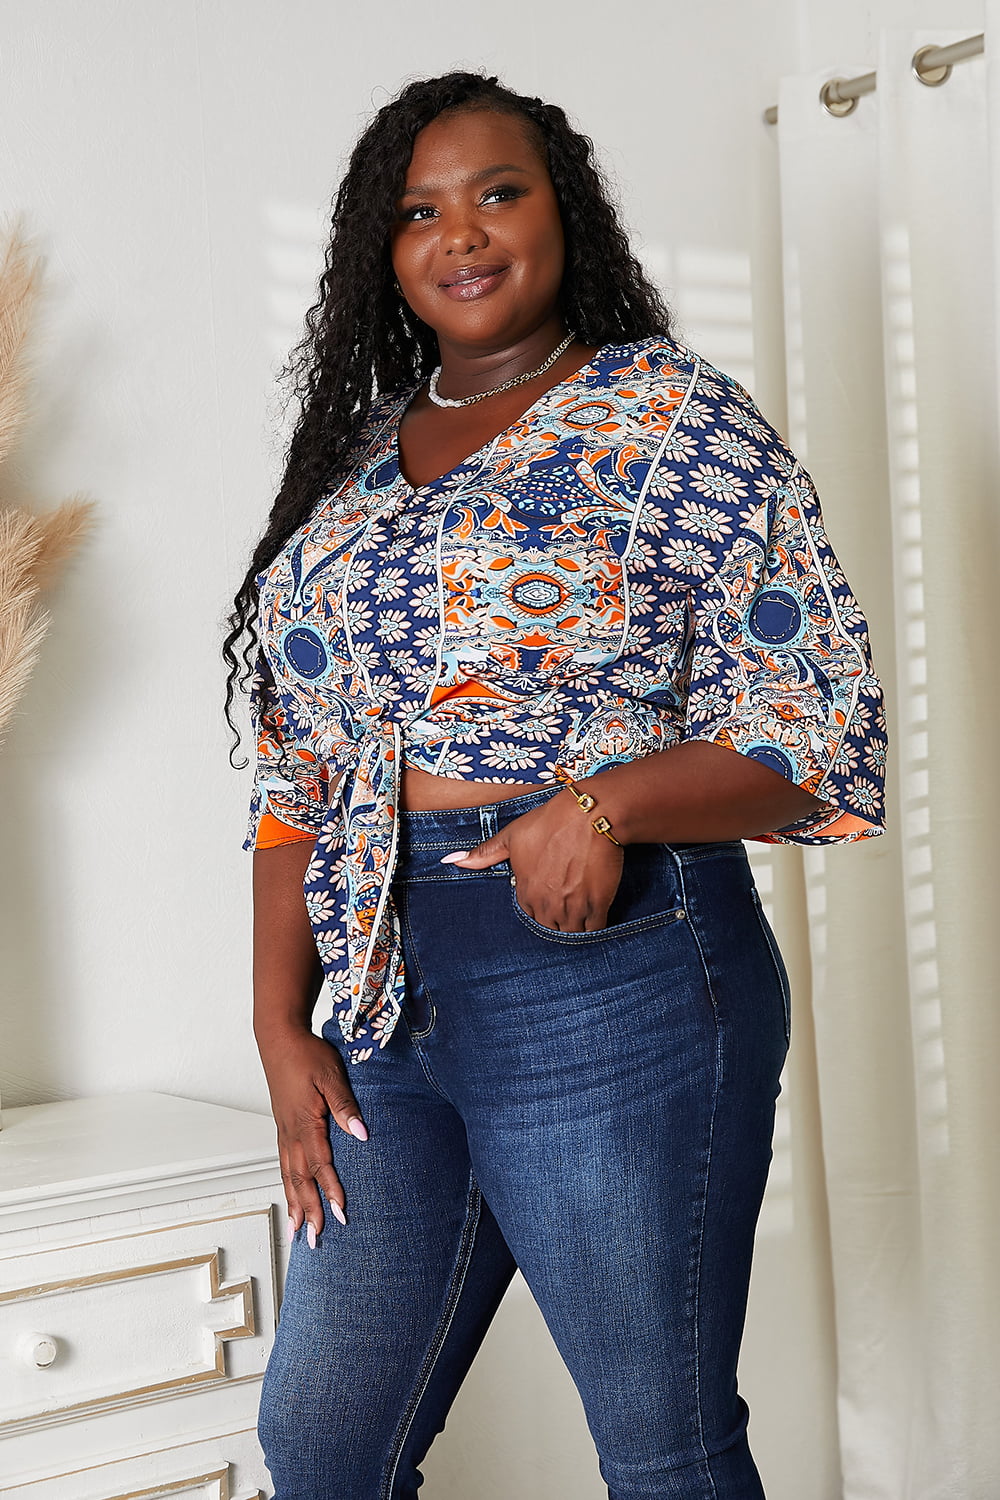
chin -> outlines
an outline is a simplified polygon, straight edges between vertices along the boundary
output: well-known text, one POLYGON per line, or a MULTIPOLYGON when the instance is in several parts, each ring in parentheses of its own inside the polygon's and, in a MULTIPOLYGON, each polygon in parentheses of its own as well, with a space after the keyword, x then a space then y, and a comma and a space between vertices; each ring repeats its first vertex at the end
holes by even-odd
MULTIPOLYGON (((439 314, 435 325, 442 336, 462 340, 490 340, 499 343, 515 341, 536 325, 536 319, 526 315, 529 310, 517 296, 504 295, 502 300, 495 294, 475 303, 460 306, 456 315, 455 307, 450 303, 446 309, 434 310, 439 314)), ((539 319, 545 315, 539 312, 539 319)))
POLYGON ((428 321, 439 338, 455 344, 479 344, 499 347, 515 340, 517 336, 515 320, 490 317, 468 316, 462 319, 439 319, 433 322, 428 321))

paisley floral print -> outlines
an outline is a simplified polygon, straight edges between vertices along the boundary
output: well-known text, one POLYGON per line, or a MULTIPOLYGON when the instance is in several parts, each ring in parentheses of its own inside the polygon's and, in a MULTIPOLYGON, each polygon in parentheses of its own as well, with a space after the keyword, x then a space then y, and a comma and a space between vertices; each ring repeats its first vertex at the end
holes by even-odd
POLYGON ((433 484, 413 489, 400 472, 396 431, 412 390, 378 399, 361 434, 348 479, 322 502, 259 580, 261 654, 251 697, 260 753, 247 848, 315 836, 304 892, 316 940, 352 1061, 363 1061, 388 1039, 398 1016, 404 981, 391 891, 400 769, 405 764, 442 776, 511 785, 549 782, 557 762, 578 778, 693 738, 713 741, 764 763, 826 801, 824 810, 764 837, 775 842, 827 843, 881 832, 885 738, 879 682, 873 670, 865 621, 827 540, 813 483, 741 387, 679 344, 660 338, 600 349, 591 363, 552 388, 511 427, 433 484))

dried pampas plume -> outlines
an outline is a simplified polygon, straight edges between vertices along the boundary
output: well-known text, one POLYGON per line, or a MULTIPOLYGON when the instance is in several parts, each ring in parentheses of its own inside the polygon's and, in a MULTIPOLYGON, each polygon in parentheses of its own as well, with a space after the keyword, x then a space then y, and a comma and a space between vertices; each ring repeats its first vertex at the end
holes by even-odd
MULTIPOLYGON (((10 719, 37 660, 50 619, 40 604, 41 591, 50 585, 92 524, 92 503, 75 497, 44 516, 18 507, 0 507, 0 737, 10 719)), ((27 341, 39 286, 39 263, 18 226, 8 232, 0 257, 0 466, 10 453, 26 417, 31 377, 26 360, 27 341)))
POLYGON ((33 254, 18 225, 7 234, 0 264, 0 465, 7 456, 26 415, 29 374, 26 357, 26 343, 32 315, 37 299, 39 283, 39 261, 33 254))

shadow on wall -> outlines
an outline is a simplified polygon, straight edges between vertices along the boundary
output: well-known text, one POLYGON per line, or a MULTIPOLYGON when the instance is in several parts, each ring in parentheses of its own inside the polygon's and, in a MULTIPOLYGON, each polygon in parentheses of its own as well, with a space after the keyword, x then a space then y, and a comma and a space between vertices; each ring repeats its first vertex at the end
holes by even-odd
MULTIPOLYGON (((303 336, 305 312, 314 301, 323 264, 324 248, 329 230, 329 211, 290 202, 269 199, 263 206, 265 286, 263 290, 265 345, 276 373, 283 367, 291 350, 303 336)), ((269 432, 273 434, 272 461, 275 466, 274 479, 294 421, 294 411, 285 409, 277 391, 269 405, 269 432)))
POLYGON ((754 349, 752 315, 751 267, 749 254, 701 248, 682 248, 674 250, 656 244, 644 248, 641 255, 646 271, 665 296, 677 319, 679 336, 689 342, 694 349, 750 391, 754 385, 754 349))
POLYGON ((889 435, 897 484, 896 502, 902 542, 902 595, 899 620, 900 670, 904 715, 900 724, 904 866, 915 1070, 921 1150, 928 1157, 945 1157, 949 1150, 948 1108, 930 824, 928 746, 928 710, 923 536, 914 331, 909 235, 905 227, 888 228, 883 237, 884 295, 887 358, 889 435))

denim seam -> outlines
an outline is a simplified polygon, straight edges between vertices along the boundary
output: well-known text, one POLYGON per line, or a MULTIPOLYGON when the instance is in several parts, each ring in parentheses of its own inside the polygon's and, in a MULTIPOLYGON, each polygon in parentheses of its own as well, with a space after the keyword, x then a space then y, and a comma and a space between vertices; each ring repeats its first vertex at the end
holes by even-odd
POLYGON ((425 851, 436 851, 441 849, 452 850, 455 841, 451 838, 439 839, 425 839, 408 841, 405 853, 400 856, 400 863, 403 864, 408 856, 425 851))
POLYGON ((475 1244, 475 1238, 480 1219, 481 1193, 474 1177, 470 1175, 470 1187, 465 1220, 459 1242, 455 1265, 442 1316, 438 1323, 422 1368, 406 1410, 398 1428, 391 1457, 391 1466, 380 1491, 379 1500, 392 1500, 392 1493, 402 1452, 444 1344, 460 1300, 475 1244))
POLYGON ((488 868, 483 870, 451 872, 432 870, 424 874, 400 873, 394 876, 394 884, 404 887, 434 883, 440 885, 461 882, 467 884, 474 880, 489 879, 508 879, 506 870, 497 868, 488 868))
MULTIPOLYGON (((423 1031, 415 1031, 408 1022, 406 1023, 411 1042, 415 1043, 426 1039, 432 1032, 436 1023, 437 1015, 436 1008, 429 996, 430 1022, 423 1031)), ((429 1082, 434 1083, 426 1068, 424 1070, 429 1082)))
POLYGON ((681 847, 669 846, 676 857, 689 865, 707 859, 734 854, 745 855, 745 846, 741 840, 727 840, 723 841, 689 845, 681 847))
MULTIPOLYGON (((717 1003, 705 954, 694 921, 689 921, 689 926, 702 966, 711 1003, 716 1033, 716 1065, 700 1213, 695 1259, 693 1267, 694 1295, 695 1391, 698 1420, 698 1436, 713 1497, 718 1500, 718 1493, 711 1467, 711 1458, 705 1440, 701 1390, 700 1311, 703 1252, 714 1139, 714 1131, 722 1071, 721 1036, 717 1003)), ((683 901, 686 909, 688 905, 683 860, 675 855, 683 901)))
POLYGON ((790 988, 787 971, 781 958, 779 949, 764 912, 758 891, 754 887, 751 892, 753 905, 761 932, 767 944, 772 963, 782 996, 784 1030, 786 1045, 790 1045, 791 1023, 791 1001, 790 988))
POLYGON ((433 1088, 443 1097, 448 1098, 434 1077, 417 1042, 428 1037, 436 1025, 437 1010, 432 993, 423 974, 409 917, 406 902, 397 902, 397 912, 410 944, 412 959, 412 966, 416 971, 427 995, 430 1012, 430 1024, 422 1031, 413 1031, 404 1013, 403 1018, 412 1044, 426 1078, 433 1088))
POLYGON ((647 916, 601 929, 586 932, 564 933, 554 929, 547 929, 529 916, 517 902, 513 876, 510 880, 511 903, 515 914, 527 929, 548 941, 574 947, 586 947, 605 941, 612 941, 617 937, 635 935, 661 926, 674 924, 685 919, 686 913, 684 906, 673 908, 665 913, 652 913, 647 916))

